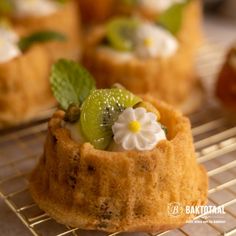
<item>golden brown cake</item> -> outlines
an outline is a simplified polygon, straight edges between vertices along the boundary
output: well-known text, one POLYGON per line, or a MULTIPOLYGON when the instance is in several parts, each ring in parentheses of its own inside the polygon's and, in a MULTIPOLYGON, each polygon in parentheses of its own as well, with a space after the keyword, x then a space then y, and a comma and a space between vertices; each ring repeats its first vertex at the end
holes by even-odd
POLYGON ((40 45, 35 45, 21 55, 11 60, 4 63, 0 63, 0 128, 21 123, 39 115, 43 110, 52 106, 55 102, 55 101, 50 90, 48 78, 52 62, 51 58, 49 57, 46 49, 40 45))
POLYGON ((226 60, 220 72, 217 84, 216 91, 216 95, 221 101, 225 106, 231 109, 236 110, 236 45, 231 48, 226 57, 226 60))
POLYGON ((102 27, 98 27, 91 31, 86 41, 83 58, 83 63, 91 72, 96 79, 98 87, 109 87, 115 83, 120 83, 129 90, 135 93, 149 93, 181 109, 186 113, 188 113, 196 109, 201 103, 202 97, 195 69, 194 68, 194 58, 193 47, 181 38, 185 37, 184 33, 180 33, 179 41, 179 48, 175 54, 168 58, 150 58, 145 60, 135 57, 129 59, 117 58, 115 54, 113 54, 106 50, 101 50, 100 46, 105 34, 105 29, 102 27), (189 100, 194 100, 186 106, 189 100))
POLYGON ((55 42, 45 43, 45 47, 46 47, 49 53, 52 57, 54 61, 60 58, 76 59, 80 58, 81 54, 81 47, 80 24, 80 19, 78 13, 77 6, 74 0, 70 0, 59 7, 57 11, 53 13, 48 15, 38 16, 22 16, 12 15, 14 26, 21 29, 21 35, 28 35, 34 32, 47 30, 56 32, 61 33, 66 36, 67 40, 64 42, 55 42))
POLYGON ((153 104, 161 114, 161 121, 168 129, 168 140, 161 141, 153 150, 142 152, 133 151, 119 152, 112 152, 96 149, 89 143, 79 144, 72 139, 68 130, 63 126, 64 112, 60 111, 56 112, 49 123, 47 138, 42 158, 30 177, 30 191, 37 204, 52 217, 61 223, 82 229, 99 230, 110 232, 121 231, 138 231, 153 232, 175 228, 182 225, 194 216, 185 214, 173 215, 167 210, 171 203, 177 203, 184 207, 185 205, 196 206, 205 204, 207 195, 207 176, 204 167, 197 165, 189 120, 166 104, 155 100, 149 96, 142 96, 143 100, 153 104))
POLYGON ((178 36, 179 40, 183 42, 185 45, 187 49, 188 47, 191 52, 191 49, 194 56, 195 57, 196 56, 196 52, 201 45, 203 41, 202 22, 203 17, 202 12, 202 1, 200 0, 191 0, 188 4, 183 12, 182 28, 179 33, 178 36))
MULTIPOLYGON (((150 93, 158 98, 163 100, 179 108, 185 113, 190 113, 199 107, 203 99, 202 90, 200 83, 197 79, 197 75, 195 69, 195 60, 196 52, 201 42, 202 37, 201 28, 201 21, 202 17, 201 8, 201 2, 197 0, 192 0, 183 7, 181 26, 179 31, 174 35, 178 42, 179 47, 175 54, 167 58, 150 58, 145 60, 135 57, 130 59, 118 58, 116 54, 106 50, 100 50, 104 45, 107 30, 105 26, 98 26, 91 29, 88 34, 85 41, 85 46, 83 58, 83 63, 91 72, 96 79, 99 87, 108 87, 115 83, 120 83, 129 90, 135 93, 150 93)), ((140 12, 143 17, 142 9, 133 8, 129 10, 129 14, 136 11, 140 12)), ((155 12, 155 19, 158 23, 158 18, 161 13, 155 12)))
MULTIPOLYGON (((151 9, 144 8, 141 4, 135 3, 131 0, 101 0, 98 4, 94 4, 94 1, 90 0, 78 0, 81 11, 83 22, 86 24, 94 24, 103 23, 112 17, 122 15, 133 16, 131 15, 139 16, 152 21, 158 21, 163 13, 165 13, 165 11, 156 10, 155 7, 151 9)), ((178 36, 180 39, 182 41, 190 47, 193 50, 194 54, 200 45, 201 45, 203 36, 202 31, 202 4, 201 0, 190 0, 187 4, 183 11, 183 16, 181 22, 182 28, 178 36)), ((166 9, 169 10, 171 7, 166 9)), ((172 4, 175 5, 175 3, 172 4)))

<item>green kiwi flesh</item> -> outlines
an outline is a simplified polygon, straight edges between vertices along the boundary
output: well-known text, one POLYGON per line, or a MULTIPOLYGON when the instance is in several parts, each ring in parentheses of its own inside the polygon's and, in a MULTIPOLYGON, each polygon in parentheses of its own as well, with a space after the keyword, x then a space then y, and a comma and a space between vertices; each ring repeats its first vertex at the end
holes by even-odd
POLYGON ((125 89, 113 88, 111 89, 105 89, 93 90, 84 102, 82 106, 81 112, 80 121, 81 126, 84 137, 97 149, 105 150, 111 142, 113 134, 112 131, 112 126, 117 119, 120 113, 128 107, 132 107, 142 100, 125 89))
POLYGON ((133 49, 134 45, 134 34, 138 26, 138 24, 137 20, 133 19, 121 18, 116 18, 109 22, 107 26, 107 39, 111 46, 115 49, 121 51, 130 51, 133 49))

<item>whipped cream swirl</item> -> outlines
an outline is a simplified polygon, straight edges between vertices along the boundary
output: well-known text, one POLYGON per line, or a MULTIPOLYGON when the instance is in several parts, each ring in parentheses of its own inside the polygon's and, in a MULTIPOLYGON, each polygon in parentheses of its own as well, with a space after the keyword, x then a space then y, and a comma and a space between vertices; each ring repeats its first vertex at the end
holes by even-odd
POLYGON ((141 6, 146 9, 151 11, 155 11, 162 12, 166 10, 175 4, 179 3, 183 3, 187 1, 185 0, 140 0, 139 2, 140 6, 141 6))
POLYGON ((17 34, 9 28, 2 26, 0 26, 0 63, 4 63, 20 55, 21 54, 20 50, 17 45, 19 38, 17 34))
POLYGON ((139 57, 143 58, 158 57, 166 58, 171 56, 175 54, 178 48, 178 41, 166 30, 161 27, 155 25, 151 23, 144 23, 142 24, 141 24, 137 31, 136 36, 136 53, 139 57))
POLYGON ((27 16, 33 17, 31 16, 44 16, 49 15, 57 11, 59 6, 59 4, 51 0, 12 0, 13 2, 14 7, 16 16, 22 17, 27 16))
POLYGON ((62 124, 62 126, 66 128, 70 133, 71 138, 78 143, 82 144, 83 143, 86 141, 82 134, 81 127, 80 128, 80 124, 79 122, 73 123, 75 124, 67 123, 68 122, 62 124))
POLYGON ((157 122, 157 118, 155 114, 151 112, 147 112, 145 108, 140 107, 135 109, 133 108, 128 108, 123 111, 119 116, 117 120, 112 127, 112 129, 114 136, 114 140, 116 144, 120 145, 125 150, 129 150, 146 151, 151 150, 162 140, 166 140, 166 136, 165 133, 161 127, 161 125, 157 122))
POLYGON ((0 38, 3 39, 4 39, 13 43, 17 43, 19 39, 19 37, 17 33, 12 30, 9 26, 0 25, 0 38))

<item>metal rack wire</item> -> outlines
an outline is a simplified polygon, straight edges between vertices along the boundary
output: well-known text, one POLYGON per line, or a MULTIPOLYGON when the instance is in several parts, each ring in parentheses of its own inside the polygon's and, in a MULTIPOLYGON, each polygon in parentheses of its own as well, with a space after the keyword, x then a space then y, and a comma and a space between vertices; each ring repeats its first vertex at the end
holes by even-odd
MULTIPOLYGON (((198 160, 198 162, 204 165, 207 169, 210 182, 209 195, 209 205, 224 206, 226 213, 221 220, 225 220, 225 224, 209 222, 201 225, 190 223, 179 229, 171 231, 153 234, 139 233, 139 235, 147 235, 151 236, 164 235, 166 236, 177 235, 225 235, 227 236, 236 235, 236 135, 236 125, 224 118, 221 111, 215 106, 209 105, 200 111, 194 114, 190 117, 193 127, 193 133, 198 160)), ((21 220, 33 235, 37 235, 47 236, 80 235, 84 236, 91 235, 109 235, 101 232, 82 231, 78 229, 74 229, 57 223, 45 213, 39 209, 32 199, 28 191, 28 176, 32 169, 35 165, 42 150, 43 144, 45 138, 47 123, 41 123, 25 129, 3 135, 0 138, 0 195, 9 207, 21 220)), ((202 63, 203 69, 204 80, 215 73, 215 69, 202 63)), ((206 215, 197 216, 197 218, 205 219, 206 215)), ((208 57, 208 51, 204 51, 204 57, 208 57)), ((110 235, 110 236, 124 234, 119 232, 110 235)), ((218 66, 222 60, 217 60, 218 66)), ((203 57, 200 61, 204 61, 203 57)))

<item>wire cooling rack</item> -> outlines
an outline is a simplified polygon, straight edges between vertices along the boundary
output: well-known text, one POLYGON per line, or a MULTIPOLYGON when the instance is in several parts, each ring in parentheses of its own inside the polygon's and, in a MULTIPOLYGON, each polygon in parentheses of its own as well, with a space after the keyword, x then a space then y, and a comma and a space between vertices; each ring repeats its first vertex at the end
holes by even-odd
MULTIPOLYGON (((169 236, 192 235, 190 236, 209 235, 207 236, 224 235, 229 236, 236 235, 236 124, 231 120, 226 119, 223 111, 214 105, 205 104, 202 110, 190 116, 193 128, 192 130, 194 138, 198 162, 204 165, 208 171, 209 181, 209 205, 225 206, 225 214, 211 216, 205 215, 201 215, 196 218, 206 220, 199 223, 190 223, 179 229, 171 231, 153 234, 143 233, 132 234, 142 236, 146 235, 153 236, 162 235, 169 236)), ((20 219, 33 235, 50 236, 77 235, 83 236, 94 235, 102 236, 107 234, 100 232, 84 231, 68 227, 57 223, 44 212, 38 208, 32 199, 28 191, 28 176, 34 166, 35 166, 42 151, 46 133, 47 123, 40 123, 14 132, 7 133, 0 136, 0 195, 8 206, 20 219)), ((203 78, 213 86, 213 78, 217 72, 216 69, 222 62, 222 57, 219 57, 219 51, 214 55, 215 50, 205 48, 200 59, 199 69, 203 78), (208 63, 212 58, 214 58, 214 63, 208 63)), ((119 232, 110 235, 111 236, 124 234, 119 232)))

